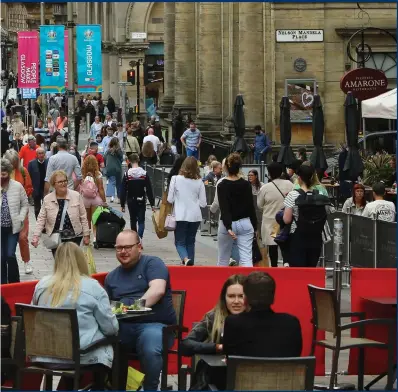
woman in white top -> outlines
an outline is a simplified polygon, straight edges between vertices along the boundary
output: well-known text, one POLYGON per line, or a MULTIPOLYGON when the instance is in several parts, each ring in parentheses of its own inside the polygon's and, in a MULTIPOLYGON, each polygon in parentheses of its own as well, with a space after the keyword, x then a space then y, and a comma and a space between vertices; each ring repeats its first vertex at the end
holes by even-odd
POLYGON ((176 248, 183 265, 190 266, 194 265, 195 245, 196 234, 202 219, 201 208, 205 208, 207 205, 205 189, 203 182, 201 179, 197 160, 193 157, 187 157, 184 161, 180 170, 179 175, 172 177, 168 195, 168 202, 174 205, 174 214, 176 219, 175 242, 176 248))
POLYGON ((283 167, 280 163, 273 162, 268 165, 268 174, 271 181, 261 187, 260 191, 257 197, 257 207, 262 210, 261 236, 263 245, 268 246, 268 252, 272 267, 278 267, 278 246, 274 241, 274 239, 271 234, 276 223, 275 216, 283 207, 285 195, 292 191, 294 186, 291 181, 282 179, 283 167))
POLYGON ((355 215, 362 216, 364 210, 367 203, 365 196, 365 187, 361 184, 355 184, 353 188, 352 194, 352 198, 348 198, 344 203, 342 211, 347 214, 349 213, 355 215))

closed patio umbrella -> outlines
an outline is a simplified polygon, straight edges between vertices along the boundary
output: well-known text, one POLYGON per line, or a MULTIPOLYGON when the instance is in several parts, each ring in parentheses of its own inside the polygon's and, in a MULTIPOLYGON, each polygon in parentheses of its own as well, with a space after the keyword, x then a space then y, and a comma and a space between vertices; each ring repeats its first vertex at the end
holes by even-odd
POLYGON ((324 118, 322 105, 321 100, 319 94, 314 96, 313 110, 312 129, 313 137, 314 149, 310 157, 310 160, 315 169, 324 172, 328 167, 322 144, 323 144, 324 130, 324 118))
POLYGON ((348 92, 345 102, 345 115, 346 131, 347 147, 348 151, 346 160, 344 166, 343 171, 347 172, 348 178, 352 181, 357 181, 358 177, 364 170, 364 166, 358 149, 358 110, 357 103, 351 92, 348 92))
POLYGON ((290 109, 290 103, 288 97, 283 97, 280 104, 280 130, 281 148, 279 152, 277 162, 283 164, 287 166, 291 165, 296 159, 294 155, 290 145, 291 141, 291 132, 290 109))
POLYGON ((246 142, 244 138, 245 130, 245 119, 243 107, 244 103, 243 97, 240 93, 236 98, 234 106, 234 114, 233 116, 235 132, 235 139, 234 143, 232 147, 232 152, 247 153, 249 149, 246 142))

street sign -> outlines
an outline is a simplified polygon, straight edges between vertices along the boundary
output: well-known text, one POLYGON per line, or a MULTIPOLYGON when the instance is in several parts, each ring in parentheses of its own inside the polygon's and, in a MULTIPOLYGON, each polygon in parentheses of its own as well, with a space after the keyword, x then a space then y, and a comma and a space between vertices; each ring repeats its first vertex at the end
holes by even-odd
POLYGON ((145 32, 132 32, 131 34, 131 38, 134 39, 146 39, 147 37, 147 33, 145 32))
POLYGON ((298 30, 276 30, 276 42, 285 42, 283 43, 290 42, 323 42, 324 38, 324 30, 297 29, 298 30))
POLYGON ((23 88, 22 91, 22 98, 25 99, 36 99, 37 97, 37 92, 35 88, 23 88))

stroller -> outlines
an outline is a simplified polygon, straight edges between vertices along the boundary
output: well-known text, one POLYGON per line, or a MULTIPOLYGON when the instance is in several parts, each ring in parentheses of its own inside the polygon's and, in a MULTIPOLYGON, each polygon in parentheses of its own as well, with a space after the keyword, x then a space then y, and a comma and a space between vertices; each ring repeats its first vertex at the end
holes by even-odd
POLYGON ((95 249, 104 248, 111 248, 115 245, 117 236, 124 228, 126 223, 123 217, 122 213, 110 207, 98 207, 93 215, 92 219, 92 223, 96 226, 96 240, 93 245, 95 249))

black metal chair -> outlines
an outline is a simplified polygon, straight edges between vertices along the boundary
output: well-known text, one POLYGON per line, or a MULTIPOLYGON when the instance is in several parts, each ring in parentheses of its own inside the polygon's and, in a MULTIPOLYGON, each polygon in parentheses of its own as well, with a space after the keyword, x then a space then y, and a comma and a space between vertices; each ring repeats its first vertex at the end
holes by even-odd
MULTIPOLYGON (((114 361, 112 373, 112 379, 117 381, 118 373, 119 343, 118 336, 107 337, 97 341, 84 348, 80 347, 79 329, 76 309, 49 308, 23 304, 16 304, 17 314, 22 318, 20 338, 22 347, 21 354, 17 357, 18 364, 16 380, 16 389, 20 390, 23 373, 37 373, 45 375, 45 390, 52 391, 53 376, 61 376, 73 379, 73 390, 79 390, 80 376, 87 372, 93 373, 93 369, 80 363, 80 356, 102 346, 112 345, 114 350, 114 361), (31 356, 50 357, 69 361, 66 369, 54 369, 45 365, 26 363, 26 358, 31 356)), ((112 389, 117 390, 115 382, 112 389)))
MULTIPOLYGON (((267 358, 253 357, 229 356, 227 360, 227 390, 248 391, 299 391, 313 391, 315 372, 315 357, 281 358, 267 358)), ((216 390, 215 386, 211 386, 211 390, 216 390)))
POLYGON ((358 379, 358 390, 364 390, 364 349, 372 347, 386 349, 388 354, 387 390, 392 390, 394 381, 394 328, 396 328, 394 319, 364 319, 365 315, 363 312, 358 312, 340 313, 339 306, 335 289, 328 289, 317 287, 312 285, 308 285, 312 308, 313 337, 311 351, 311 355, 314 355, 316 345, 324 347, 333 351, 332 367, 330 379, 329 389, 333 391, 335 383, 338 365, 340 351, 353 348, 359 348, 358 379), (389 330, 388 339, 387 343, 377 341, 365 338, 365 333, 364 326, 372 324, 383 324, 387 326, 389 330), (354 328, 358 328, 359 332, 359 337, 348 337, 342 336, 342 332, 354 328), (317 340, 317 334, 318 330, 332 333, 333 337, 329 339, 317 340), (344 325, 340 322, 342 317, 358 317, 359 321, 352 322, 344 325))

